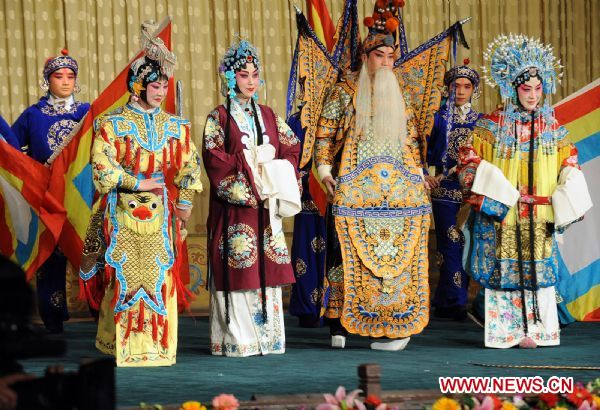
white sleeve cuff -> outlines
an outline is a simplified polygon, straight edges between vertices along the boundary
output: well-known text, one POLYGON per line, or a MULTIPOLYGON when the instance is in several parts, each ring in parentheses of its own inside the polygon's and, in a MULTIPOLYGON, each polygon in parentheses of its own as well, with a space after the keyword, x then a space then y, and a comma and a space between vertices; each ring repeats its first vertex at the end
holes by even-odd
POLYGON ((317 172, 321 182, 324 178, 328 176, 333 177, 331 171, 333 166, 324 164, 317 167, 317 172))

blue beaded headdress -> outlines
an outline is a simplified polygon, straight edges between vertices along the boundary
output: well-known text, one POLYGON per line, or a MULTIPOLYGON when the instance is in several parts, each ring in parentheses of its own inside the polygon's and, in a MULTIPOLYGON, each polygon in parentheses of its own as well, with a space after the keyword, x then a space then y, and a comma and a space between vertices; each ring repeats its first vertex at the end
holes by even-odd
MULTIPOLYGON (((219 67, 219 73, 221 77, 221 92, 224 97, 228 96, 232 98, 236 96, 236 84, 235 73, 244 67, 247 63, 253 63, 256 68, 260 70, 260 61, 256 47, 246 40, 240 39, 233 43, 225 53, 219 67)), ((259 94, 255 93, 253 98, 257 99, 259 94)))
POLYGON ((78 71, 78 64, 75 59, 68 55, 68 50, 63 49, 60 56, 48 58, 45 63, 43 73, 45 81, 48 81, 51 74, 56 71, 63 68, 68 68, 72 70, 77 77, 78 71))
POLYGON ((480 94, 480 77, 478 72, 474 69, 468 66, 470 59, 466 59, 463 61, 464 65, 458 66, 453 67, 445 73, 444 78, 444 83, 447 88, 458 78, 465 78, 471 81, 474 89, 473 94, 473 98, 478 98, 480 94))
MULTIPOLYGON (((72 70, 76 78, 78 74, 78 64, 76 60, 72 57, 68 55, 68 50, 66 49, 61 50, 61 55, 55 57, 51 57, 47 59, 44 65, 43 74, 43 78, 39 85, 42 90, 48 91, 49 87, 49 79, 51 74, 56 71, 63 68, 68 68, 72 70)), ((75 92, 79 92, 79 86, 76 81, 75 92)))
POLYGON ((552 46, 542 44, 539 40, 519 34, 512 34, 502 35, 496 38, 488 47, 484 55, 486 65, 483 69, 487 83, 493 87, 499 87, 500 93, 503 99, 513 99, 517 97, 515 88, 520 77, 528 78, 534 76, 538 76, 542 82, 544 94, 554 94, 556 90, 556 84, 562 76, 560 61, 553 54, 552 46))

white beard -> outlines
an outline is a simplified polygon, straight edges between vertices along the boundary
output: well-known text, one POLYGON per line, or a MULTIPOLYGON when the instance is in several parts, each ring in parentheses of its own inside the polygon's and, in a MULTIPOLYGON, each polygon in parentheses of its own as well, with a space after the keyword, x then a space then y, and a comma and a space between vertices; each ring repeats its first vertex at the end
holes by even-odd
POLYGON ((374 139, 378 143, 387 143, 404 147, 407 135, 407 118, 405 102, 398 82, 392 70, 387 68, 380 68, 376 73, 372 82, 367 70, 367 65, 363 64, 359 77, 356 104, 356 132, 364 137, 372 126, 374 139))

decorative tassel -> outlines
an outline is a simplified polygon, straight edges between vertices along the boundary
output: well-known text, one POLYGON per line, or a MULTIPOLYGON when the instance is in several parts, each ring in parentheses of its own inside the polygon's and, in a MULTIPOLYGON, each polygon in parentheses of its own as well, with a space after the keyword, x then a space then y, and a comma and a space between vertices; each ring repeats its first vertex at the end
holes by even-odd
POLYGON ((136 177, 140 170, 141 151, 141 148, 138 148, 136 154, 134 169, 133 174, 134 172, 134 177, 135 175, 136 177))
POLYGON ((166 172, 167 168, 167 150, 165 146, 163 149, 162 164, 163 175, 166 172))
POLYGON ((131 141, 130 137, 126 137, 126 141, 125 156, 124 161, 126 165, 131 165, 131 141))
POLYGON ((148 166, 145 172, 145 175, 148 180, 154 172, 155 166, 155 156, 154 152, 151 152, 149 158, 148 162, 148 166))
POLYGON ((161 340, 161 344, 164 349, 167 349, 168 347, 168 338, 169 334, 168 329, 168 320, 165 319, 164 322, 163 331, 161 340))
POLYGON ((174 154, 173 145, 173 141, 172 137, 169 141, 169 158, 171 163, 170 166, 171 170, 174 166, 174 154))
POLYGON ((179 171, 182 167, 182 146, 181 141, 177 141, 177 149, 176 154, 177 168, 179 171))
POLYGON ((139 303, 138 321, 137 326, 137 330, 138 332, 142 332, 144 328, 144 317, 145 311, 144 304, 145 304, 143 300, 140 300, 139 303))
POLYGON ((124 340, 125 339, 129 338, 130 332, 131 334, 133 319, 133 313, 131 309, 128 311, 127 328, 124 336, 124 340))
POLYGON ((106 143, 110 144, 109 138, 108 137, 104 128, 101 128, 100 132, 102 137, 106 143))
POLYGON ((116 325, 117 324, 120 322, 123 312, 121 312, 117 313, 114 317, 114 321, 116 325))
POLYGON ((117 162, 120 162, 120 145, 121 145, 120 141, 116 140, 114 146, 115 144, 116 154, 116 158, 117 162))
POLYGON ((162 315, 158 315, 158 324, 161 328, 163 326, 164 322, 164 316, 162 315))
POLYGON ((190 147, 190 141, 191 137, 190 134, 190 130, 187 126, 185 129, 185 153, 189 153, 190 147))
POLYGON ((156 317, 158 315, 154 312, 153 311, 151 320, 152 330, 152 337, 154 342, 157 342, 158 338, 158 329, 156 317))

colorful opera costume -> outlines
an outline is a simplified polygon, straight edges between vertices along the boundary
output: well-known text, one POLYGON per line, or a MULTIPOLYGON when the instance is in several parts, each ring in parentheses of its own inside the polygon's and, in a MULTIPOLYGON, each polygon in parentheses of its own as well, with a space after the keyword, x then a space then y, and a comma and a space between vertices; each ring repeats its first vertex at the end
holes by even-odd
POLYGON ((211 296, 210 305, 210 325, 211 353, 215 355, 246 356, 285 352, 285 342, 281 286, 294 282, 294 278, 281 221, 282 216, 294 216, 301 208, 297 168, 300 142, 283 120, 268 107, 257 103, 261 66, 256 48, 247 41, 241 40, 234 43, 226 52, 219 68, 222 81, 221 91, 227 102, 215 108, 208 117, 204 133, 203 160, 211 188, 207 226, 211 296))
POLYGON ((591 203, 585 180, 577 162, 577 152, 566 136, 566 130, 557 123, 549 98, 556 90, 560 67, 550 46, 528 37, 511 34, 499 37, 490 44, 485 54, 487 79, 491 86, 499 87, 505 108, 482 117, 474 128, 471 145, 461 148, 459 170, 460 181, 470 193, 468 200, 474 210, 468 224, 470 238, 466 268, 475 280, 485 287, 485 346, 494 348, 551 346, 560 344, 560 334, 556 303, 555 286, 558 276, 556 235, 581 218, 591 203), (541 105, 542 94, 546 99, 541 105))
POLYGON ((482 116, 471 107, 471 99, 466 100, 466 95, 471 91, 473 98, 479 97, 479 73, 469 66, 466 59, 464 65, 454 67, 446 72, 444 80, 449 95, 445 103, 435 115, 433 129, 427 140, 427 166, 436 170, 434 175, 439 184, 431 189, 431 198, 435 227, 437 252, 436 257, 440 275, 432 305, 435 309, 435 316, 452 318, 459 320, 465 318, 467 301, 468 277, 462 265, 464 238, 457 223, 457 217, 463 201, 462 192, 456 171, 459 152, 459 147, 467 143, 476 121, 482 116))
POLYGON ((144 55, 132 63, 127 78, 128 89, 132 96, 129 103, 96 121, 91 160, 95 187, 101 193, 94 206, 94 211, 86 239, 81 276, 91 290, 92 301, 101 304, 96 346, 102 352, 114 355, 118 366, 168 366, 175 363, 177 345, 178 299, 184 297, 185 291, 179 277, 179 266, 185 233, 178 212, 191 209, 194 194, 202 190, 200 179, 200 157, 191 139, 189 121, 163 111, 160 106, 175 64, 175 57, 160 39, 150 37, 143 31, 144 55), (155 90, 163 87, 162 94, 157 95, 155 90))
MULTIPOLYGON (((37 103, 27 108, 14 123, 12 128, 17 138, 17 148, 44 165, 49 166, 68 143, 71 132, 89 111, 89 103, 76 101, 73 95, 80 90, 77 82, 78 62, 69 55, 67 50, 62 50, 61 55, 48 59, 44 65, 43 78, 40 87, 47 93, 37 103)), ((66 281, 67 259, 57 247, 36 273, 39 314, 49 332, 62 332, 64 320, 68 319, 66 296, 66 281)))
POLYGON ((370 31, 363 43, 364 54, 362 71, 350 73, 335 85, 324 103, 316 134, 314 157, 321 181, 335 186, 332 208, 343 260, 342 269, 327 271, 327 282, 325 316, 332 321, 332 347, 344 347, 346 332, 379 339, 370 344, 373 349, 402 350, 411 336, 422 331, 429 319, 429 299, 427 247, 431 208, 423 180, 421 152, 422 143, 417 134, 413 111, 389 64, 372 71, 371 58, 380 57, 397 60, 399 51, 391 33, 398 27, 398 20, 394 16, 399 6, 397 1, 377 1, 373 17, 364 20, 370 31), (335 183, 332 178, 332 168, 341 152, 341 161, 335 183), (342 326, 338 332, 334 328, 337 319, 342 326), (377 80, 387 74, 387 83, 377 80), (390 90, 389 100, 382 96, 390 90))

